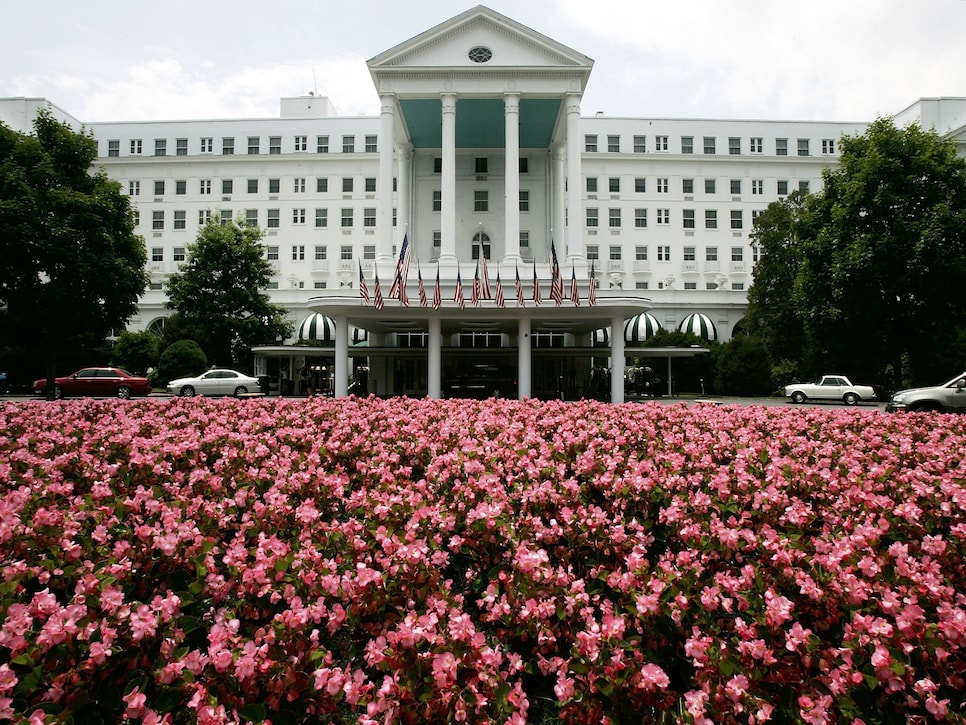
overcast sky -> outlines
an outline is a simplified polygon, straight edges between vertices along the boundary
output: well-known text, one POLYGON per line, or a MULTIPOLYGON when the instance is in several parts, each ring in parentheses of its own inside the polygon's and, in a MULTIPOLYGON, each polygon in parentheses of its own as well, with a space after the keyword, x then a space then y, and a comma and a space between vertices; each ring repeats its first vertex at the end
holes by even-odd
MULTIPOLYGON (((491 0, 485 5, 592 58, 596 62, 580 109, 585 116, 602 110, 608 116, 864 121, 897 112, 922 96, 966 96, 966 0, 673 0, 491 0)), ((4 0, 0 32, 0 96, 43 96, 82 121, 265 117, 278 117, 280 97, 315 92, 329 97, 342 115, 379 115, 379 104, 364 61, 474 6, 472 2, 413 0, 163 0, 157 3, 105 0, 4 0)))

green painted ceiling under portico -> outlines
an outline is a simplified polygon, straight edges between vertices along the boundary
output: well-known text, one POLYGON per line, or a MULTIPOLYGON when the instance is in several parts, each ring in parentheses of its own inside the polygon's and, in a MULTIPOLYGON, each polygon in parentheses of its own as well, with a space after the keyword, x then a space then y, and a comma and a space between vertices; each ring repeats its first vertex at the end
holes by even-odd
MULTIPOLYGON (((501 98, 457 99, 456 116, 456 148, 505 148, 504 102, 501 98)), ((560 98, 522 98, 520 102, 519 122, 520 148, 529 149, 544 149, 550 146, 560 107, 560 98)), ((404 120, 409 132, 414 148, 442 148, 441 99, 402 99, 400 103, 404 120)))

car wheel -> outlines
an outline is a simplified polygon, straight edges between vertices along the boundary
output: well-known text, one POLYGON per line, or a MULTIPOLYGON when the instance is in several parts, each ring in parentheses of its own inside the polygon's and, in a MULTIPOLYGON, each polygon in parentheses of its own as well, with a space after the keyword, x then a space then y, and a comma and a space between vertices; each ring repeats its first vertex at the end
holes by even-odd
POLYGON ((60 400, 64 398, 64 391, 60 385, 54 385, 54 400, 60 400))
POLYGON ((246 386, 238 386, 234 392, 234 396, 239 397, 242 395, 247 394, 248 390, 246 386))
POLYGON ((178 394, 182 397, 193 397, 195 394, 195 390, 191 385, 187 385, 182 387, 178 394))
POLYGON ((923 402, 925 403, 914 404, 908 408, 908 412, 943 412, 942 407, 936 403, 930 402, 923 402))
POLYGON ((116 392, 116 396, 121 399, 127 399, 131 398, 132 392, 130 387, 122 385, 118 388, 116 392))
POLYGON ((843 400, 846 405, 852 406, 856 405, 859 401, 859 397, 857 394, 849 392, 851 393, 847 393, 843 396, 843 400))
POLYGON ((801 391, 794 391, 791 396, 792 401, 795 403, 800 404, 805 402, 806 398, 805 394, 801 391))

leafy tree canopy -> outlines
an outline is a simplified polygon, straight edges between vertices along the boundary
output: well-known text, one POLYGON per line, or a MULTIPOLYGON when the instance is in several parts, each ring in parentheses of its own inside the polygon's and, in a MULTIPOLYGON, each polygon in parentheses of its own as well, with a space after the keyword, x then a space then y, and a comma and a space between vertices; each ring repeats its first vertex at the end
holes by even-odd
POLYGON ((79 347, 97 346, 114 330, 123 327, 137 309, 137 302, 147 286, 146 253, 143 239, 135 233, 129 198, 121 192, 120 185, 92 166, 96 159, 96 144, 91 136, 76 132, 44 111, 36 117, 33 135, 21 134, 0 123, 0 256, 0 337, 44 360, 47 378, 53 380, 59 355, 79 347))
POLYGON ((223 222, 212 220, 201 229, 195 242, 188 247, 186 261, 181 270, 170 277, 167 284, 169 307, 177 311, 177 319, 173 323, 181 333, 199 343, 210 361, 218 365, 242 365, 251 359, 251 346, 274 343, 291 335, 292 325, 286 321, 284 308, 271 303, 266 291, 272 275, 272 268, 261 245, 262 231, 256 227, 236 222, 223 222))

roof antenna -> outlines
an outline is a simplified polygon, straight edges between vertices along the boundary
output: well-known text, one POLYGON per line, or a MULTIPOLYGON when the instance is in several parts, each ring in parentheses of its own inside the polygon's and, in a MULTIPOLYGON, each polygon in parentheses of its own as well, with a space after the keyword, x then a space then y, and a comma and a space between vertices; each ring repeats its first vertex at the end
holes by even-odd
POLYGON ((313 67, 313 95, 318 95, 317 84, 316 75, 314 65, 313 67))

